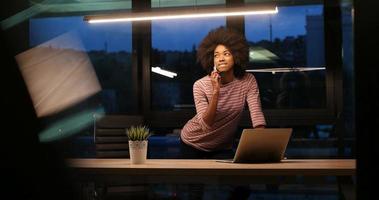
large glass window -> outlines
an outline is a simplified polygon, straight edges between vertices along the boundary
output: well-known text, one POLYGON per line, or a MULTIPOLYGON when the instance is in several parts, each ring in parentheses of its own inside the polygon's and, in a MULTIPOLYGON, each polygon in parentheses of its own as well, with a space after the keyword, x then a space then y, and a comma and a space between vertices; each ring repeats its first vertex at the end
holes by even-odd
MULTIPOLYGON (((45 142, 54 141, 74 135, 83 136, 87 135, 92 136, 94 120, 105 114, 124 114, 136 111, 137 107, 137 101, 134 86, 131 62, 132 37, 131 28, 131 23, 105 24, 90 24, 84 21, 82 16, 72 16, 68 17, 47 17, 30 19, 29 27, 30 31, 29 38, 31 48, 26 52, 34 52, 39 58, 28 59, 29 66, 27 70, 33 70, 32 74, 40 74, 40 78, 45 81, 42 87, 43 91, 38 91, 40 102, 34 102, 35 107, 51 107, 55 104, 60 104, 60 110, 41 117, 41 123, 44 127, 40 134, 40 141, 45 142)), ((33 81, 41 86, 41 81, 33 81)), ((87 140, 92 138, 82 138, 87 140)), ((28 55, 24 54, 24 58, 28 55)))
POLYGON ((151 76, 152 106, 152 110, 178 110, 188 108, 194 108, 192 89, 194 82, 206 74, 200 65, 196 61, 196 49, 201 41, 211 29, 225 25, 225 16, 220 18, 204 19, 188 19, 160 21, 152 21, 152 48, 151 63, 153 68, 151 76), (171 77, 155 72, 158 68, 172 72, 178 75, 171 77))
POLYGON ((322 108, 326 108, 326 80, 324 42, 323 5, 308 5, 306 6, 294 6, 278 7, 278 14, 270 15, 254 15, 245 17, 245 33, 250 45, 249 64, 247 71, 253 73, 257 79, 260 89, 262 105, 264 109, 293 109, 322 108))
POLYGON ((30 20, 30 46, 33 47, 50 41, 60 37, 65 34, 69 34, 82 44, 83 48, 81 50, 87 54, 94 69, 101 86, 101 91, 94 97, 88 99, 81 104, 80 111, 93 105, 90 104, 98 104, 103 108, 105 112, 110 114, 121 113, 126 113, 132 111, 137 107, 133 92, 133 76, 131 68, 131 50, 132 44, 131 23, 103 24, 89 24, 83 21, 83 16, 75 16, 73 17, 59 17, 35 18, 30 20))
POLYGON ((342 50, 343 66, 343 95, 344 99, 343 106, 344 104, 343 111, 344 122, 346 137, 355 137, 355 123, 354 114, 355 110, 354 105, 354 86, 353 88, 355 78, 354 77, 353 45, 353 31, 352 26, 353 22, 352 9, 352 1, 346 1, 341 5, 342 29, 342 42, 343 46, 342 50))

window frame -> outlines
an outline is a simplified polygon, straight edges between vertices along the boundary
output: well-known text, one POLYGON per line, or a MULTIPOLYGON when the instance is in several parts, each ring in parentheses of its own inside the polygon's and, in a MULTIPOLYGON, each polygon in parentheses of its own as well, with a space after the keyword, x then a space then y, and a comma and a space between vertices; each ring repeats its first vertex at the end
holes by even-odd
MULTIPOLYGON (((268 126, 288 126, 318 124, 330 124, 335 122, 340 112, 341 114, 343 107, 343 85, 342 81, 343 75, 342 55, 340 54, 342 47, 341 8, 338 0, 304 0, 304 1, 295 2, 299 5, 315 4, 319 3, 324 5, 324 22, 326 77, 326 108, 318 109, 265 109, 263 110, 268 126)), ((143 21, 139 22, 132 22, 132 69, 134 86, 132 98, 137 102, 137 110, 124 115, 135 114, 142 114, 145 118, 148 125, 159 128, 181 128, 190 119, 196 114, 195 109, 172 111, 162 111, 152 110, 151 101, 151 62, 150 58, 152 43, 151 21, 143 21)), ((226 17, 226 26, 238 29, 244 33, 245 25, 243 16, 226 17)), ((132 0, 132 11, 149 10, 151 7, 151 0, 132 0)), ((240 126, 247 127, 251 127, 251 122, 248 110, 244 112, 241 119, 240 126)), ((226 0, 226 6, 233 6, 239 4, 244 4, 244 0, 226 0)), ((274 1, 280 5, 294 5, 293 1, 285 0, 274 1)), ((57 16, 57 14, 48 13, 39 15, 39 17, 57 16)), ((66 13, 62 15, 75 15, 75 13, 66 13)), ((89 11, 80 13, 91 14, 89 11)), ((264 1, 269 4, 270 0, 264 1)))
MULTIPOLYGON (((290 126, 299 125, 322 124, 329 124, 334 123, 338 115, 342 110, 342 57, 339 53, 342 47, 342 37, 340 11, 340 6, 336 0, 330 1, 311 1, 307 3, 323 3, 324 7, 324 24, 326 76, 326 108, 318 109, 265 109, 263 110, 268 126, 290 126)), ((157 111, 151 109, 151 72, 150 67, 151 31, 151 21, 141 23, 146 27, 143 33, 146 37, 142 38, 142 42, 133 36, 133 42, 139 43, 144 51, 138 55, 142 61, 138 65, 142 72, 142 87, 143 89, 141 98, 142 100, 142 112, 150 126, 161 128, 165 127, 180 128, 190 119, 196 114, 195 109, 182 110, 176 111, 157 111)), ((226 17, 226 26, 235 28, 241 30, 244 34, 244 17, 226 17)), ((240 124, 243 127, 251 127, 251 122, 248 110, 244 111, 240 124)), ((236 4, 236 1, 226 0, 226 6, 232 6, 236 4)), ((284 5, 289 2, 281 1, 280 3, 284 5)), ((139 23, 134 23, 137 29, 137 27, 139 23)), ((238 2, 243 4, 243 1, 238 2)), ((293 5, 292 3, 287 5, 293 5)), ((137 59, 132 60, 137 61, 137 59)))

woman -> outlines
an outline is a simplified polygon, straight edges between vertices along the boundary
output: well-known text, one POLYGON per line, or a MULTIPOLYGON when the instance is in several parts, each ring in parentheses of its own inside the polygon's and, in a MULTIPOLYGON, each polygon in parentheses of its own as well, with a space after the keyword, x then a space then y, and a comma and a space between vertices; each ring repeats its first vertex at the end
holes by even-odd
MULTIPOLYGON (((243 35, 233 30, 224 27, 220 27, 209 32, 200 44, 197 53, 197 59, 208 73, 208 75, 198 80, 194 83, 193 90, 194 100, 196 107, 197 114, 190 120, 186 123, 181 132, 181 151, 183 158, 215 158, 222 153, 225 152, 231 152, 233 141, 245 104, 248 105, 252 122, 253 128, 264 128, 266 124, 264 116, 262 112, 258 86, 253 74, 245 73, 244 67, 248 61, 249 49, 247 42, 243 35)), ((229 157, 234 154, 229 153, 229 157)))

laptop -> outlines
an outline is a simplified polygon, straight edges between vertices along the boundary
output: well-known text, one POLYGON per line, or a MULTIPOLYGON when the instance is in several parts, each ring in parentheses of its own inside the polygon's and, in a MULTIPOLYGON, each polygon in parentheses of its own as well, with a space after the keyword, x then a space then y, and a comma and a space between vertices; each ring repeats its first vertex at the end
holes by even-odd
POLYGON ((292 133, 292 128, 265 128, 261 129, 244 129, 241 135, 237 149, 233 160, 225 160, 221 162, 246 163, 271 163, 280 162, 284 157, 285 151, 290 138, 292 133))

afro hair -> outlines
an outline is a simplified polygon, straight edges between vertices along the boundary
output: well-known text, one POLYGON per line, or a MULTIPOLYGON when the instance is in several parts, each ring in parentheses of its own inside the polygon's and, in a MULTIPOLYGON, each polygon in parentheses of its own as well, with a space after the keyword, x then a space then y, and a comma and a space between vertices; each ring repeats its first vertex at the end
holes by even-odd
POLYGON ((197 63, 198 61, 209 75, 212 72, 214 63, 214 52, 215 48, 219 45, 223 45, 230 50, 234 60, 235 64, 233 68, 234 74, 237 78, 242 78, 245 73, 245 67, 248 62, 249 48, 248 44, 244 36, 239 32, 233 29, 227 28, 222 26, 217 28, 210 31, 200 44, 197 51, 197 63))

